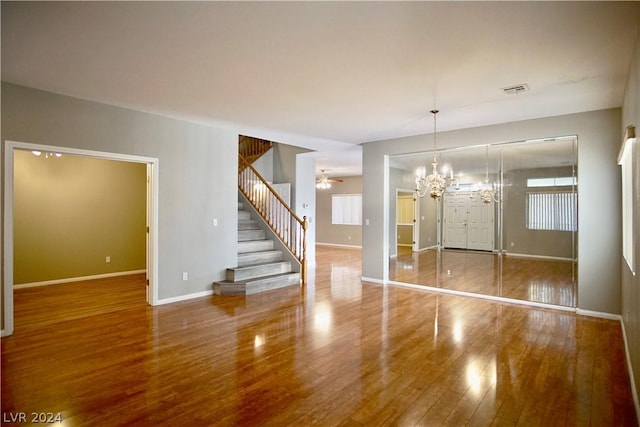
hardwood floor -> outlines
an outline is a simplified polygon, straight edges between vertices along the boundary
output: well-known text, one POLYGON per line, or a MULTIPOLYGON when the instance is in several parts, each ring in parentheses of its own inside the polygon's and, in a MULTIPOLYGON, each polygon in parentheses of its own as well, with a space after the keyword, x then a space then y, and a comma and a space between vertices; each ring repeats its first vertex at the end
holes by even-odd
POLYGON ((413 253, 410 248, 398 247, 398 256, 390 261, 390 280, 394 281, 489 295, 562 306, 576 307, 575 283, 577 270, 571 261, 514 257, 506 255, 501 257, 491 253, 455 250, 444 250, 439 252, 435 250, 413 253))
POLYGON ((2 416, 20 413, 60 412, 63 426, 161 425, 320 426, 462 426, 518 425, 637 426, 626 366, 620 324, 616 321, 580 316, 570 313, 362 282, 359 250, 317 247, 317 263, 306 288, 286 288, 246 297, 208 297, 152 308, 144 304, 144 282, 141 276, 15 290, 15 335, 2 339, 2 416))

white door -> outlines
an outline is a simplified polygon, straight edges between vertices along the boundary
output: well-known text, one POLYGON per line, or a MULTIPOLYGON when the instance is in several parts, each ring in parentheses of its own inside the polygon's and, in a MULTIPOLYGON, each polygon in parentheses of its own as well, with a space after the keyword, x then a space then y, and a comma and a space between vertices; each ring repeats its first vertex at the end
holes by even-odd
POLYGON ((444 247, 449 248, 481 250, 493 250, 494 238, 494 204, 485 204, 477 197, 471 198, 471 194, 467 192, 457 192, 455 193, 445 193, 443 200, 444 247))
POLYGON ((445 193, 443 200, 443 233, 444 247, 449 248, 467 248, 467 217, 469 193, 463 193, 458 192, 454 193, 445 193))
POLYGON ((477 197, 472 199, 468 199, 469 206, 468 210, 467 223, 467 248, 477 250, 493 250, 494 238, 494 203, 485 204, 477 197))

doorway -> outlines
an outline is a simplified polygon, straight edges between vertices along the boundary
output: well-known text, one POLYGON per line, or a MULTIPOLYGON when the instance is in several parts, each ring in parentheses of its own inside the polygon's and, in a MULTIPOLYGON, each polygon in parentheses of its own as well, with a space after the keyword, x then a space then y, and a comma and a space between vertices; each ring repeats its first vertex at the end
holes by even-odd
POLYGON ((78 156, 97 159, 121 161, 145 164, 147 169, 146 198, 147 211, 146 216, 147 229, 146 244, 146 269, 147 283, 146 302, 150 305, 156 305, 158 300, 157 279, 157 239, 158 169, 158 159, 145 157, 103 152, 9 141, 5 141, 4 180, 4 225, 3 248, 4 259, 3 304, 3 323, 2 336, 7 336, 13 334, 14 324, 13 295, 14 289, 14 153, 17 150, 35 151, 45 153, 59 153, 63 155, 78 156))
POLYGON ((416 197, 415 191, 398 189, 396 193, 396 246, 410 247, 412 251, 418 251, 418 243, 419 234, 417 218, 419 217, 419 204, 416 197))
POLYGON ((495 209, 493 204, 486 204, 478 197, 473 197, 471 192, 451 192, 447 191, 443 198, 443 239, 445 248, 493 251, 495 230, 494 225, 495 209))

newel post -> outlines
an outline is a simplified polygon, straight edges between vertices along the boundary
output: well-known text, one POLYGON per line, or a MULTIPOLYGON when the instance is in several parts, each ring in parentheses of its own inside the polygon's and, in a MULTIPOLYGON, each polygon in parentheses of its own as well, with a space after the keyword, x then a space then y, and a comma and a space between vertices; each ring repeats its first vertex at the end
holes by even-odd
POLYGON ((302 278, 302 283, 304 286, 307 282, 307 247, 306 234, 308 223, 307 216, 303 216, 302 231, 303 231, 302 250, 301 274, 302 278))

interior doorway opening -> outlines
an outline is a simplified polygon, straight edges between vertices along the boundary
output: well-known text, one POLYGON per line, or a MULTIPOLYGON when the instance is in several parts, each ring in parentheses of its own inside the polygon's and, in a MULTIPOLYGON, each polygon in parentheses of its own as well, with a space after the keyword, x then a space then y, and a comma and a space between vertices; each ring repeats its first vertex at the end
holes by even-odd
POLYGON ((420 216, 419 209, 419 205, 415 191, 410 190, 398 189, 396 193, 396 245, 400 247, 410 247, 413 252, 418 251, 419 245, 419 223, 416 219, 420 216))
POLYGON ((2 336, 12 335, 14 328, 14 290, 15 286, 14 267, 15 254, 14 241, 14 203, 15 151, 27 151, 45 153, 57 153, 63 156, 76 156, 94 159, 111 160, 122 162, 140 163, 146 165, 146 240, 145 245, 146 302, 150 305, 156 305, 158 300, 157 279, 158 275, 157 268, 157 241, 158 163, 158 159, 146 157, 78 149, 9 141, 5 141, 4 178, 4 220, 3 253, 4 272, 3 281, 3 315, 2 336))

